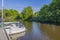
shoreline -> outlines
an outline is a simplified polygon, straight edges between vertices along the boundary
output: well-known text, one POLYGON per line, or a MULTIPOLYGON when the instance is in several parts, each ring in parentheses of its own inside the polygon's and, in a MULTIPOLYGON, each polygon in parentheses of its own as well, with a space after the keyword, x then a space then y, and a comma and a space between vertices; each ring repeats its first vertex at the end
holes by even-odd
POLYGON ((46 21, 41 22, 43 21, 27 21, 30 22, 38 22, 42 24, 51 24, 56 25, 60 25, 60 24, 56 22, 52 22, 48 21, 50 22, 46 21))

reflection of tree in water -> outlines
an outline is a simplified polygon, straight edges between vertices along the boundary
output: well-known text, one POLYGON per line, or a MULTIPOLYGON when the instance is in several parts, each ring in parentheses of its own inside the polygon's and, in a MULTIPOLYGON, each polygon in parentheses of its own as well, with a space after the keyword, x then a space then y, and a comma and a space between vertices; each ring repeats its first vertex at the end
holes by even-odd
POLYGON ((28 22, 24 21, 23 22, 21 21, 22 24, 26 27, 27 31, 24 37, 18 38, 21 40, 32 40, 32 22, 28 22))
POLYGON ((51 40, 60 40, 60 26, 55 25, 43 24, 39 24, 40 32, 41 30, 42 34, 47 35, 50 39, 51 40))
POLYGON ((28 32, 31 32, 32 30, 32 22, 28 22, 24 21, 23 23, 25 27, 26 27, 28 32))

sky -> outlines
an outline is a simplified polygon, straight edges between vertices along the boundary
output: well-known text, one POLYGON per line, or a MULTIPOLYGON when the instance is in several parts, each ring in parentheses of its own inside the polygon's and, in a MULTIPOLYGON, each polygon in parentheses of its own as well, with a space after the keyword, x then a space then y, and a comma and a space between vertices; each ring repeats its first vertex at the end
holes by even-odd
MULTIPOLYGON (((22 12, 23 9, 28 6, 32 6, 33 10, 33 12, 36 12, 40 10, 41 8, 41 6, 42 8, 44 4, 48 4, 47 5, 51 3, 51 0, 4 0, 4 8, 7 9, 14 9, 20 11, 18 12, 22 12)), ((1 0, 0 1, 0 10, 1 8, 1 2, 2 4, 1 0)))
POLYGON ((0 0, 0 9, 2 9, 2 0, 0 0))

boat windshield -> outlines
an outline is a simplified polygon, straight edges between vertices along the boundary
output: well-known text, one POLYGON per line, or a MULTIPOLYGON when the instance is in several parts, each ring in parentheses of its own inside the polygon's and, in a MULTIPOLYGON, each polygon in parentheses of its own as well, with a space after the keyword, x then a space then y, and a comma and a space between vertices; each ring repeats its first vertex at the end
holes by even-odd
POLYGON ((10 24, 4 24, 4 26, 13 26, 10 24))
POLYGON ((12 26, 10 27, 14 26, 19 27, 19 28, 23 26, 22 24, 18 23, 7 23, 9 24, 4 24, 4 26, 12 26))
POLYGON ((23 26, 22 24, 18 23, 16 23, 16 26, 20 27, 19 28, 23 26))

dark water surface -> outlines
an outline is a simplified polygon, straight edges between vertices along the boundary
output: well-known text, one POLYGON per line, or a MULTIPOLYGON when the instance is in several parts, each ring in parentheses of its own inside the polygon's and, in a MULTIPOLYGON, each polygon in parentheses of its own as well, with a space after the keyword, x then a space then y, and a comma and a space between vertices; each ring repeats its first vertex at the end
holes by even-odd
POLYGON ((16 40, 60 40, 60 26, 56 25, 44 24, 33 22, 26 22, 22 23, 24 24, 27 30, 25 35, 22 37, 20 37, 16 40))

